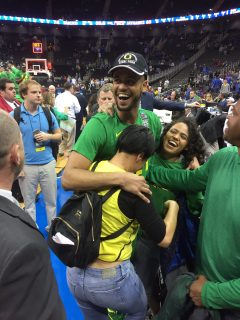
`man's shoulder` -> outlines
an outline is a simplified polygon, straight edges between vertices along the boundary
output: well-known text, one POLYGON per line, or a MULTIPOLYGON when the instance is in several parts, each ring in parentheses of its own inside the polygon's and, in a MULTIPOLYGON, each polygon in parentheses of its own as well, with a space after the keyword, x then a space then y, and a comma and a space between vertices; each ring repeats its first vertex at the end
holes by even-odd
POLYGON ((103 126, 109 126, 109 125, 114 123, 117 117, 117 115, 115 114, 112 116, 111 116, 107 114, 102 112, 99 112, 97 113, 93 116, 92 117, 90 120, 91 123, 92 120, 96 122, 100 122, 103 126))
POLYGON ((149 117, 157 118, 158 119, 157 115, 152 111, 146 109, 140 108, 139 111, 140 114, 145 114, 149 117))
POLYGON ((56 103, 56 100, 60 100, 64 97, 66 96, 66 91, 60 93, 56 96, 55 101, 56 103))
POLYGON ((22 113, 26 113, 26 111, 21 103, 19 106, 14 109, 14 110, 9 113, 11 115, 9 116, 15 117, 16 114, 20 114, 19 115, 22 113))
POLYGON ((225 162, 231 159, 231 156, 236 156, 234 155, 238 154, 238 148, 234 146, 229 146, 231 147, 226 147, 221 149, 212 155, 209 160, 216 161, 220 160, 225 162), (224 159, 226 160, 223 160, 224 159))
POLYGON ((149 110, 143 109, 139 109, 139 115, 142 120, 146 119, 146 118, 152 123, 154 123, 160 126, 161 128, 161 123, 159 117, 153 112, 149 110))
POLYGON ((214 154, 216 154, 221 156, 226 155, 230 153, 234 153, 234 154, 238 153, 238 148, 235 146, 228 146, 230 147, 226 147, 219 150, 219 151, 214 154))
POLYGON ((4 101, 4 100, 2 96, 0 96, 0 104, 5 102, 4 101))
POLYGON ((44 246, 44 239, 38 230, 22 220, 17 216, 12 216, 4 212, 0 216, 0 225, 1 223, 0 235, 1 239, 5 239, 4 245, 8 250, 13 252, 21 250, 27 246, 33 245, 34 246, 40 246, 40 247, 44 246))

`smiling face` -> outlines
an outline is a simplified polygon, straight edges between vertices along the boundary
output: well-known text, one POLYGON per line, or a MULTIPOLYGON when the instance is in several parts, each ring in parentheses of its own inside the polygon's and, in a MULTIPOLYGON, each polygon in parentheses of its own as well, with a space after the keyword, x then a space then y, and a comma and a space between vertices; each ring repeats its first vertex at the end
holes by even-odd
POLYGON ((238 100, 238 101, 232 108, 231 112, 228 114, 227 119, 227 127, 225 130, 224 135, 224 139, 230 143, 237 146, 239 149, 240 145, 240 100, 238 100))
POLYGON ((174 160, 178 159, 181 154, 186 147, 187 149, 189 133, 188 127, 185 123, 181 122, 175 124, 168 130, 163 139, 163 154, 165 158, 170 160, 174 160))
POLYGON ((133 109, 138 107, 140 99, 143 89, 145 83, 144 76, 140 76, 129 70, 125 68, 118 68, 113 74, 113 90, 117 105, 117 109, 120 111, 129 111, 133 109))

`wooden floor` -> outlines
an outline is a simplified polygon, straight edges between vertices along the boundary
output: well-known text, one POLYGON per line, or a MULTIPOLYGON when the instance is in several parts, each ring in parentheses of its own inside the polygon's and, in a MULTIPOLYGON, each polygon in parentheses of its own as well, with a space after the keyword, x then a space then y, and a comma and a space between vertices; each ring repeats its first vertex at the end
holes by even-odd
POLYGON ((68 157, 59 157, 57 158, 56 171, 57 176, 65 167, 67 163, 68 159, 68 157))

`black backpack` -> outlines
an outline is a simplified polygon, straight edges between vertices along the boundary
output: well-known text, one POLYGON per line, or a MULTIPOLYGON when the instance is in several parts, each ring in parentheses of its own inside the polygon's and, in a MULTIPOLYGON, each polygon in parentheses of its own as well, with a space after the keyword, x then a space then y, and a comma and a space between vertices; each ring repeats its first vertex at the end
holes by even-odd
MULTIPOLYGON (((51 113, 48 107, 44 107, 42 106, 43 111, 46 118, 47 119, 49 128, 48 133, 53 133, 53 125, 51 113)), ((50 146, 52 149, 53 155, 55 159, 57 159, 58 147, 59 142, 57 141, 50 141, 50 146)), ((16 107, 14 110, 14 113, 13 113, 15 121, 18 123, 19 126, 21 119, 21 107, 16 107)))
MULTIPOLYGON (((66 266, 73 267, 86 268, 91 263, 95 261, 99 255, 100 242, 116 238, 126 231, 130 226, 133 220, 115 232, 103 238, 101 237, 102 221, 102 204, 110 198, 118 189, 116 188, 111 188, 103 197, 94 191, 81 192, 72 196, 63 206, 58 217, 53 220, 49 231, 48 244, 49 246, 56 255, 66 266), (56 242, 51 238, 59 232, 73 242, 75 245, 67 244, 61 244, 56 242)), ((90 171, 94 171, 98 163, 96 162, 90 171)))

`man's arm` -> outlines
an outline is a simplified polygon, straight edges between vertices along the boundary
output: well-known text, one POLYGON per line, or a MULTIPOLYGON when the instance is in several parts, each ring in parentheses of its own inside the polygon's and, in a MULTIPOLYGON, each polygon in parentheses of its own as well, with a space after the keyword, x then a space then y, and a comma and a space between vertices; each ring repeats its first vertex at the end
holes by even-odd
POLYGON ((9 65, 9 66, 13 74, 16 78, 21 78, 23 74, 22 70, 21 70, 10 64, 9 65))
POLYGON ((70 156, 62 177, 62 184, 64 188, 77 191, 96 190, 100 190, 114 186, 118 186, 122 189, 130 192, 135 194, 145 201, 149 203, 149 199, 146 196, 146 194, 151 194, 149 187, 144 178, 144 177, 135 175, 135 174, 127 172, 105 173, 100 173, 92 172, 88 170, 92 162, 88 159, 79 153, 73 151, 70 156))
POLYGON ((150 165, 147 174, 147 180, 171 190, 183 190, 187 191, 196 192, 205 190, 207 182, 208 176, 209 166, 209 162, 208 162, 194 170, 183 170, 163 168, 164 167, 150 165))
POLYGON ((172 111, 178 111, 185 110, 186 107, 200 107, 200 105, 198 102, 188 103, 175 101, 165 100, 160 100, 156 98, 153 98, 153 107, 154 109, 163 110, 161 109, 172 111))
POLYGON ((154 97, 153 100, 153 108, 159 110, 169 110, 169 111, 184 110, 185 108, 185 103, 167 100, 161 100, 154 97))

